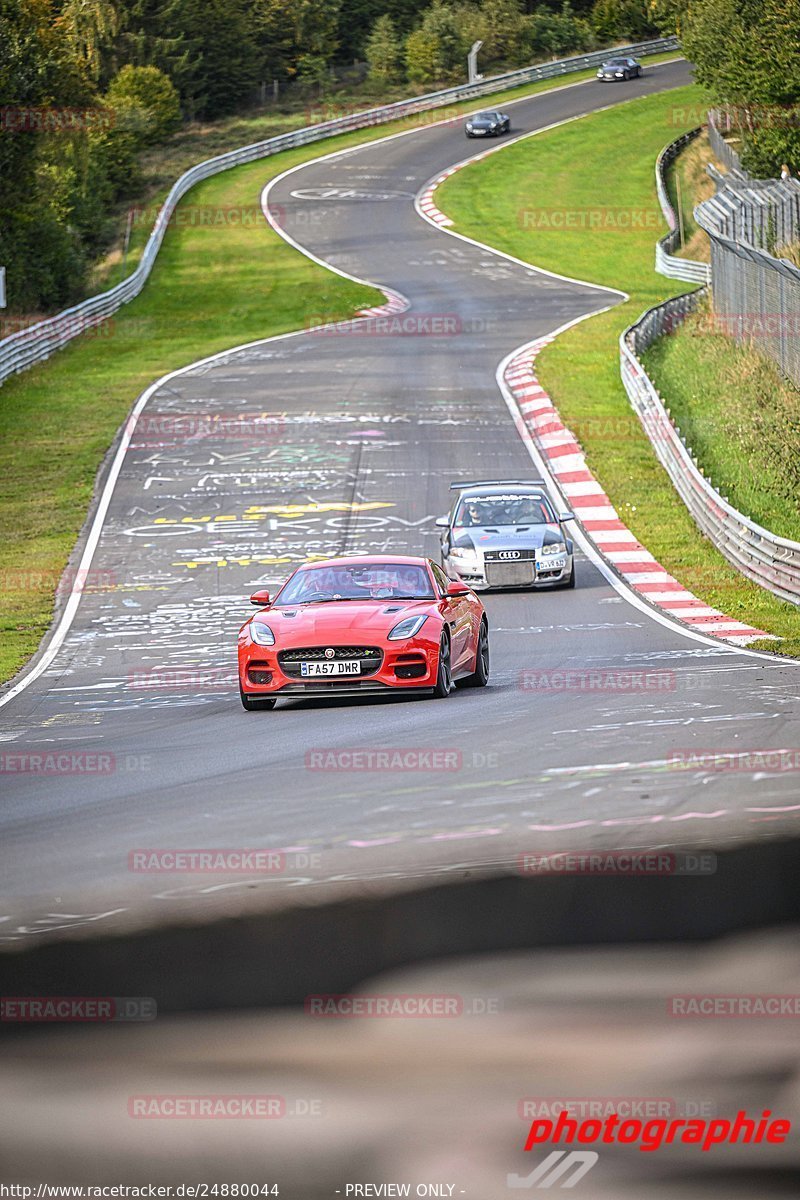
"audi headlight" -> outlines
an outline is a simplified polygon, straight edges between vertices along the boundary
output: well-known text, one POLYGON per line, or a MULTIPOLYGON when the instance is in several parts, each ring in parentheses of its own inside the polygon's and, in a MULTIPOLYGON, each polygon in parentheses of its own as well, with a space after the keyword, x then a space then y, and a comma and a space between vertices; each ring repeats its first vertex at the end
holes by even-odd
POLYGON ((250 636, 253 642, 261 646, 275 646, 275 638, 273 632, 269 626, 263 622, 252 621, 250 627, 250 636))
POLYGON ((415 636, 420 631, 428 616, 424 614, 405 618, 394 627, 388 635, 388 640, 404 640, 415 636))
POLYGON ((460 559, 466 562, 477 563, 479 558, 478 552, 474 549, 463 547, 453 547, 450 552, 450 556, 456 559, 460 559))
POLYGON ((540 552, 542 556, 548 556, 566 553, 566 546, 563 542, 546 544, 542 547, 540 552))

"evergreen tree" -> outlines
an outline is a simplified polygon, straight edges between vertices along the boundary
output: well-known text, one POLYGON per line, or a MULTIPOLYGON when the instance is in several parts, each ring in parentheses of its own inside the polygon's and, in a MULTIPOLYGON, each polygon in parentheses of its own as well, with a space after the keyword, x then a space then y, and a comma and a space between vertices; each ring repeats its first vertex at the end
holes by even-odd
POLYGON ((258 79, 258 55, 251 28, 247 0, 169 0, 162 12, 161 29, 174 31, 183 37, 187 52, 187 71, 181 82, 182 102, 189 116, 204 119, 212 119, 234 111, 252 98, 258 79))
POLYGON ((389 14, 379 17, 367 42, 365 51, 369 69, 369 79, 380 87, 397 81, 400 76, 401 45, 396 33, 393 21, 389 14))

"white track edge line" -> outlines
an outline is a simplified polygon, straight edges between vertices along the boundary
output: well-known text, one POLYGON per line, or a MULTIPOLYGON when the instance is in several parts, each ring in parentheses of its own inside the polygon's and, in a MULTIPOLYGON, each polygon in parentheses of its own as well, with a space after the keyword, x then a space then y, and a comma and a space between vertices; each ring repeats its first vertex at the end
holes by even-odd
MULTIPOLYGON (((104 522, 138 418, 152 395, 168 382, 201 366, 218 362, 227 356, 274 341, 307 334, 309 330, 301 329, 236 345, 168 372, 148 386, 135 403, 123 426, 123 433, 101 495, 76 572, 78 580, 86 577, 101 535, 104 522)), ((289 236, 269 215, 267 199, 272 186, 286 176, 311 164, 343 156, 402 137, 423 132, 419 129, 410 129, 368 141, 358 145, 307 160, 273 178, 261 192, 262 209, 272 228, 288 243, 309 259, 339 275, 352 281, 381 290, 385 294, 407 300, 402 294, 373 281, 363 280, 344 271, 316 256, 289 236)), ((10 688, 0 695, 0 708, 5 706, 45 672, 53 662, 75 619, 84 587, 82 583, 79 588, 74 588, 60 618, 50 636, 49 644, 36 664, 32 667, 10 688)), ((590 78, 539 91, 506 103, 506 107, 596 81, 590 78)), ((552 274, 449 230, 444 230, 452 236, 458 237, 492 253, 508 258, 542 274, 552 274)), ((777 656, 762 655, 740 648, 730 647, 736 652, 775 661, 777 656)), ((626 293, 587 282, 586 286, 626 296, 626 293)), ((423 127, 433 128, 452 122, 452 117, 423 127)), ((498 150, 531 134, 527 134, 492 148, 498 150)), ((571 282, 584 283, 566 276, 554 276, 571 282)), ((666 61, 661 65, 684 60, 680 56, 666 61)), ((611 105, 594 111, 602 111, 618 105, 611 105)), ((435 228, 442 228, 433 222, 428 222, 435 228)), ((545 132, 543 128, 532 133, 545 132)), ((649 607, 645 610, 655 615, 649 607)), ((421 212, 422 219, 428 220, 421 212)))

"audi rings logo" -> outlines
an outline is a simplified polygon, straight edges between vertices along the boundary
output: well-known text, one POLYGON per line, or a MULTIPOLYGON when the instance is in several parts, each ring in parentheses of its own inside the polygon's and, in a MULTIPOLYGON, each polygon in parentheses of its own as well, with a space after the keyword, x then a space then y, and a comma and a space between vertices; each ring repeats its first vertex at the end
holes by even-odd
POLYGON ((520 558, 520 551, 516 550, 499 551, 499 558, 505 560, 512 560, 520 558))
POLYGON ((335 657, 335 650, 332 648, 326 648, 324 652, 325 659, 331 659, 335 657))

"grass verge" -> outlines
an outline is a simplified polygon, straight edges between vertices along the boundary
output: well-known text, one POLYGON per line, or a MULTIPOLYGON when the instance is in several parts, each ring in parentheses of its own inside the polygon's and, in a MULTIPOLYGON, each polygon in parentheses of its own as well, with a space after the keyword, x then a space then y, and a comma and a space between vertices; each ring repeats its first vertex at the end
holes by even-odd
POLYGON ((709 308, 692 315, 674 334, 657 340, 644 355, 645 366, 670 404, 671 412, 687 442, 712 481, 737 509, 779 536, 800 541, 800 391, 782 376, 775 364, 750 345, 740 345, 715 328, 709 308))
POLYGON ((654 242, 665 224, 659 220, 655 229, 650 215, 658 211, 653 166, 659 150, 681 132, 674 114, 703 102, 698 88, 691 87, 630 102, 522 141, 457 173, 437 191, 437 205, 453 219, 457 230, 542 267, 627 291, 631 300, 564 332, 538 359, 538 374, 568 426, 577 432, 590 465, 628 526, 666 568, 697 596, 731 616, 785 639, 779 646, 783 653, 800 654, 800 616, 796 608, 743 578, 699 532, 657 460, 619 381, 618 335, 647 308, 686 288, 653 272, 654 242), (624 146, 623 170, 609 171, 609 152, 624 146), (532 205, 531 197, 558 197, 538 205, 532 205))
POLYGON ((682 217, 683 243, 675 252, 677 256, 697 261, 710 262, 710 244, 708 236, 695 222, 693 212, 695 205, 715 194, 715 187, 705 169, 708 164, 715 161, 709 143, 707 133, 703 133, 686 146, 666 171, 668 193, 675 212, 682 217))
MULTIPOLYGON (((7 381, 0 391, 0 680, 9 679, 36 650, 52 619, 55 591, 90 504, 98 468, 137 395, 159 375, 234 345, 296 329, 321 312, 336 320, 382 298, 372 289, 352 284, 314 264, 288 246, 263 221, 200 226, 178 220, 169 228, 153 272, 142 294, 97 333, 78 338, 49 361, 7 381)), ((342 136, 230 170, 195 187, 181 203, 214 210, 255 212, 263 184, 288 167, 347 146, 363 143, 423 122, 476 109, 472 101, 446 110, 342 136)), ((194 161, 283 130, 263 117, 230 121, 221 131, 189 147, 180 141, 158 159, 163 183, 148 199, 148 205, 160 203, 177 175, 194 161)), ((137 264, 151 228, 143 221, 133 228, 126 273, 137 264)), ((554 88, 550 80, 493 96, 497 104, 554 88)), ((108 287, 123 276, 121 260, 109 263, 104 282, 108 287)), ((592 76, 590 70, 565 77, 561 87, 592 76)), ((307 123, 304 114, 294 114, 294 127, 307 123)))

